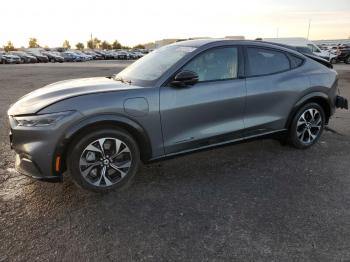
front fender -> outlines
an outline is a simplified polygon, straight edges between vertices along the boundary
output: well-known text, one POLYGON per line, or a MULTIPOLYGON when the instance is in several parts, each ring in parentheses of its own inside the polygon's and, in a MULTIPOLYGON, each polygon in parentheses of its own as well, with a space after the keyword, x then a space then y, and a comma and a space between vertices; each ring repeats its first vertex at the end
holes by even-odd
POLYGON ((92 129, 105 126, 113 126, 118 127, 124 129, 132 135, 137 142, 139 146, 142 161, 147 162, 151 158, 152 154, 152 149, 149 137, 147 133, 141 125, 135 121, 126 117, 121 115, 111 114, 101 114, 87 117, 67 128, 58 143, 55 152, 55 157, 60 156, 62 160, 61 163, 61 167, 59 171, 53 170, 54 173, 59 174, 66 170, 65 161, 67 156, 68 150, 71 144, 77 136, 83 132, 88 129, 92 129))

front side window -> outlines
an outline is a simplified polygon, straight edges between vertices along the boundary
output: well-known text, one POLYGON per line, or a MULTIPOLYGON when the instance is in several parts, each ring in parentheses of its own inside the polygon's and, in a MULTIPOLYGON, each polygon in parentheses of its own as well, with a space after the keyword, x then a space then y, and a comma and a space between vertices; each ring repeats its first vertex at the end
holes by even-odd
POLYGON ((232 79, 237 78, 238 66, 238 49, 234 47, 225 47, 223 48, 218 48, 209 50, 202 53, 197 56, 186 65, 182 70, 189 70, 197 73, 199 78, 199 82, 204 81, 223 80, 228 79, 232 79))
POLYGON ((288 57, 282 52, 267 49, 259 48, 247 47, 247 54, 249 62, 249 75, 252 76, 266 75, 285 71, 290 69, 290 63, 288 57))

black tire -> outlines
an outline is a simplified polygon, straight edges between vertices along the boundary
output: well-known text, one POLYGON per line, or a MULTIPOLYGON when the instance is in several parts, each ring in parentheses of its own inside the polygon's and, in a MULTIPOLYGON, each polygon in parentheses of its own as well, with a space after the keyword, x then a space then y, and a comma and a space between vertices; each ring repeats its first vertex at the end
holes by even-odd
POLYGON ((338 58, 332 58, 330 61, 331 64, 336 64, 338 62, 337 59, 338 58))
POLYGON ((6 64, 6 60, 2 60, 2 64, 6 64))
MULTIPOLYGON (((105 128, 90 132, 86 132, 80 135, 73 141, 68 151, 67 160, 67 165, 69 173, 71 174, 75 183, 84 189, 96 192, 106 192, 118 189, 124 189, 130 185, 137 172, 140 162, 140 153, 139 148, 134 138, 128 133, 122 129, 110 128, 105 128), (125 176, 123 178, 120 172, 120 178, 113 184, 108 187, 106 184, 97 186, 92 184, 88 178, 84 178, 82 174, 80 163, 81 158, 89 145, 95 141, 102 138, 114 138, 123 142, 129 149, 131 157, 131 164, 125 176)), ((95 173, 102 172, 102 165, 91 169, 88 176, 90 175, 92 169, 98 169, 95 173)), ((111 168, 106 171, 106 175, 110 178, 108 173, 111 168)), ((102 177, 101 173, 99 174, 100 182, 102 177)))
POLYGON ((300 149, 306 149, 310 147, 317 142, 322 134, 324 127, 326 118, 323 107, 316 103, 307 103, 300 108, 294 116, 289 129, 288 134, 288 142, 294 147, 300 149), (312 115, 307 110, 315 110, 319 113, 315 117, 317 120, 313 121, 310 119, 306 119, 308 115, 312 115), (314 122, 318 122, 319 116, 320 120, 319 128, 314 126, 310 123, 314 122), (302 120, 298 123, 304 113, 306 113, 306 118, 305 125, 302 120), (312 140, 307 143, 308 137, 312 140), (303 133, 303 129, 305 134, 306 135, 299 135, 303 133), (305 131, 304 129, 310 129, 305 131))
POLYGON ((349 56, 345 58, 345 62, 346 64, 350 64, 350 54, 349 56))

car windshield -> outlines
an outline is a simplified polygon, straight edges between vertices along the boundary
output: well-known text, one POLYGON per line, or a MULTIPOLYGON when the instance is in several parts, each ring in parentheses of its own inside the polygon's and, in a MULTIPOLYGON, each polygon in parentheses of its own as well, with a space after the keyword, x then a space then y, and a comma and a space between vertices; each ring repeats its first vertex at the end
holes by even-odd
POLYGON ((175 45, 170 45, 158 49, 148 54, 131 65, 129 66, 114 77, 115 80, 122 80, 129 81, 134 79, 144 81, 152 81, 157 79, 172 66, 182 58, 189 53, 195 50, 197 48, 175 45))

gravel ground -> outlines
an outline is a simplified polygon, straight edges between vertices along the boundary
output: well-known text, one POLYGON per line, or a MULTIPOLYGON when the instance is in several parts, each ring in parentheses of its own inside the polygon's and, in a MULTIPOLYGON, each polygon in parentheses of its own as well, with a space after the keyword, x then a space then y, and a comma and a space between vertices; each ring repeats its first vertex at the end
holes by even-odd
MULTIPOLYGON (((70 78, 111 75, 125 66, 128 62, 88 62, 90 63, 19 65, 0 66, 0 261, 311 261, 350 261, 350 112, 339 110, 330 122, 329 130, 324 133, 320 142, 309 150, 302 151, 281 145, 273 140, 260 140, 195 154, 142 167, 132 187, 127 190, 106 195, 92 194, 76 187, 69 176, 65 175, 63 183, 46 183, 33 180, 14 172, 14 155, 9 149, 6 111, 10 104, 26 93, 51 82, 70 78)), ((337 65, 342 93, 350 99, 350 65, 337 65)))

